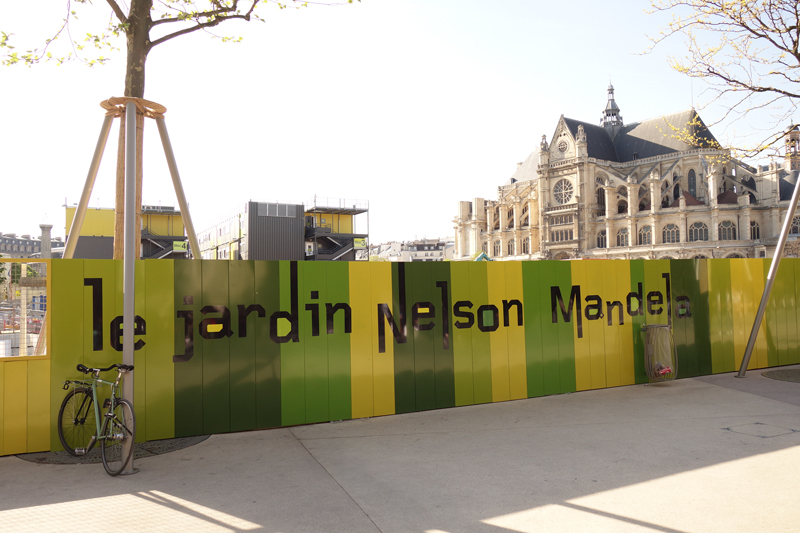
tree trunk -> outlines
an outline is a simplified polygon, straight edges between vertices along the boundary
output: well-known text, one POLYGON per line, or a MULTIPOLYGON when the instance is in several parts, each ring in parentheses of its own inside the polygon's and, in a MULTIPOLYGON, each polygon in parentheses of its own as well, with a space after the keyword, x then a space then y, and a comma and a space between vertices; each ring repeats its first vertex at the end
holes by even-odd
POLYGON ((145 65, 150 46, 149 32, 151 27, 150 11, 154 0, 132 0, 128 20, 129 26, 126 33, 127 49, 127 59, 124 96, 143 98, 145 85, 145 65))

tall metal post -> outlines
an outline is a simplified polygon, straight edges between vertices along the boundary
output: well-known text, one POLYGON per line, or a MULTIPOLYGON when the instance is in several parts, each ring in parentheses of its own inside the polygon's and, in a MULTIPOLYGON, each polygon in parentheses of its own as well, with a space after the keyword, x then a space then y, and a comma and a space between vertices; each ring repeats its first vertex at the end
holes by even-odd
MULTIPOLYGON (((136 159, 136 106, 133 102, 128 101, 125 108, 126 112, 126 134, 125 197, 123 276, 123 364, 134 365, 135 280, 135 235, 136 159)), ((133 404, 134 396, 134 373, 125 374, 122 390, 122 396, 133 404)), ((130 460, 124 468, 123 473, 134 473, 133 457, 130 453, 130 460)), ((133 447, 133 439, 127 439, 124 443, 123 453, 127 455, 129 447, 133 447)))
POLYGON ((90 167, 82 194, 71 225, 65 247, 63 258, 68 259, 72 258, 75 250, 93 188, 112 124, 114 117, 113 115, 107 115, 104 120, 90 167))
POLYGON ((196 259, 200 257, 200 250, 199 245, 188 207, 178 171, 173 150, 172 150, 163 115, 155 118, 162 143, 181 212, 182 217, 192 250, 192 257, 196 259))
POLYGON ((782 254, 797 206, 798 202, 798 193, 800 189, 798 186, 800 171, 794 170, 791 175, 795 183, 793 193, 769 270, 765 287, 750 335, 739 371, 736 377, 741 378, 746 377, 746 372, 770 295, 772 288, 780 263, 782 254))

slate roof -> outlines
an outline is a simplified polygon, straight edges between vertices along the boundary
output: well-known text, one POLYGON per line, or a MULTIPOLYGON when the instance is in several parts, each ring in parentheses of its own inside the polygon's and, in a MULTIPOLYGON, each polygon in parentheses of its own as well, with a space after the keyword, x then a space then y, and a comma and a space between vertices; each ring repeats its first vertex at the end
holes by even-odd
POLYGON ((738 196, 733 190, 729 190, 724 192, 717 196, 717 202, 720 204, 738 204, 738 196))
POLYGON ((781 176, 779 182, 779 193, 781 201, 791 200, 795 185, 792 181, 792 173, 785 173, 785 175, 781 176))
POLYGON ((538 179, 537 169, 539 162, 539 150, 538 148, 533 152, 531 153, 512 175, 506 185, 512 184, 516 182, 538 179))
MULTIPOLYGON (((682 193, 685 200, 685 206, 701 205, 705 205, 694 197, 694 196, 684 190, 682 193)), ((669 206, 670 208, 675 207, 680 207, 680 197, 672 202, 669 206)))
POLYGON ((564 117, 565 123, 574 137, 577 133, 578 126, 583 125, 587 140, 588 157, 615 162, 625 162, 694 149, 698 147, 714 146, 718 144, 695 110, 691 109, 682 112, 623 126, 612 140, 608 132, 604 127, 564 117), (676 138, 670 125, 678 129, 686 128, 689 136, 696 138, 697 146, 676 138), (688 125, 696 121, 698 125, 688 125))

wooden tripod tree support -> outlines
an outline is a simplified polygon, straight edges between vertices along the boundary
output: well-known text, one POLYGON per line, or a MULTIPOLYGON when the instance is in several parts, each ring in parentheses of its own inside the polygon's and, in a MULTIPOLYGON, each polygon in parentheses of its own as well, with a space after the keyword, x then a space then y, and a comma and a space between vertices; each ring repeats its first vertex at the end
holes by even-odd
POLYGON ((124 243, 126 135, 126 104, 131 103, 135 106, 136 112, 135 144, 136 152, 134 168, 136 173, 134 258, 139 260, 141 253, 141 218, 143 167, 143 131, 145 118, 151 118, 156 121, 178 201, 184 226, 188 236, 193 258, 199 258, 199 246, 191 218, 164 120, 165 107, 157 103, 139 98, 127 97, 113 97, 100 103, 101 107, 106 110, 105 118, 86 180, 81 198, 70 228, 63 257, 68 259, 73 257, 97 174, 114 118, 119 116, 121 124, 118 148, 116 183, 114 244, 113 259, 123 259, 124 243))

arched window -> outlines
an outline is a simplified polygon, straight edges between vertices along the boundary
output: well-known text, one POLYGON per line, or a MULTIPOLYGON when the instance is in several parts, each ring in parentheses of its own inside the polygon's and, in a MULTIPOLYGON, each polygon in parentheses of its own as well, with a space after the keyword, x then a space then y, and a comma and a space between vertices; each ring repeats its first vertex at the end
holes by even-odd
POLYGON ((692 257, 692 259, 705 259, 707 258, 703 255, 699 254, 692 257))
POLYGON ((652 235, 651 228, 648 224, 648 226, 644 226, 638 230, 638 245, 648 245, 652 244, 652 235))
POLYGON ((563 230, 551 231, 551 242, 559 242, 569 240, 573 240, 573 230, 568 230, 563 230))
POLYGON ((530 254, 530 239, 531 238, 527 237, 523 239, 522 244, 522 253, 525 254, 530 254))
POLYGON ((708 228, 706 224, 702 222, 696 222, 689 226, 688 242, 708 241, 708 228))
POLYGON ((488 253, 488 241, 486 241, 482 243, 482 252, 489 254, 488 253))
POLYGON ((606 230, 601 230, 597 235, 597 248, 605 248, 607 247, 607 243, 606 230))
POLYGON ((629 246, 629 234, 627 228, 621 228, 617 233, 617 247, 625 247, 629 246))
POLYGON ((508 251, 508 255, 511 256, 515 255, 514 252, 514 242, 512 239, 510 242, 509 240, 507 247, 508 251))
POLYGON ((596 193, 597 200, 597 204, 601 207, 605 207, 605 190, 602 188, 598 187, 596 193))
POLYGON ((680 196, 680 185, 678 185, 676 184, 673 190, 673 200, 678 200, 680 196))
POLYGON ((736 240, 736 226, 733 222, 729 221, 721 221, 718 227, 718 240, 736 240))
POLYGON ((627 213, 628 207, 627 201, 621 199, 618 203, 618 214, 623 214, 627 213))
POLYGON ((736 253, 732 253, 725 257, 728 258, 742 258, 744 257, 740 254, 736 253))
POLYGON ((759 240, 760 238, 760 228, 757 222, 751 220, 750 225, 750 236, 751 240, 759 240))
POLYGON ((680 235, 678 226, 674 224, 668 224, 663 228, 662 235, 662 243, 676 243, 680 242, 680 235))
POLYGON ((690 169, 688 175, 688 190, 690 195, 697 197, 696 180, 696 174, 694 169, 690 169))
POLYGON ((494 242, 493 251, 493 256, 497 257, 500 256, 501 252, 501 242, 498 240, 494 242))
POLYGON ((671 201, 670 203, 669 195, 667 195, 662 198, 661 208, 669 208, 671 201))
POLYGON ((796 234, 800 233, 800 217, 797 216, 793 218, 791 227, 790 232, 792 234, 796 234))

